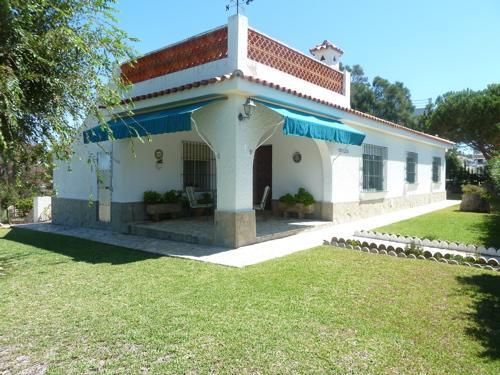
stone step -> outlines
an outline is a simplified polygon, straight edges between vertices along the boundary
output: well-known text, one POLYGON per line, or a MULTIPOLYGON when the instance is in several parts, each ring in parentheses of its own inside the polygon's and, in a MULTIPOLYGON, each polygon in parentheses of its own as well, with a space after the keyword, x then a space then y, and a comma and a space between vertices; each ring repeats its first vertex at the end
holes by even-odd
POLYGON ((147 225, 130 225, 130 234, 158 239, 189 243, 191 244, 210 245, 214 245, 214 239, 212 238, 203 237, 185 233, 179 233, 166 230, 162 229, 158 229, 147 225))

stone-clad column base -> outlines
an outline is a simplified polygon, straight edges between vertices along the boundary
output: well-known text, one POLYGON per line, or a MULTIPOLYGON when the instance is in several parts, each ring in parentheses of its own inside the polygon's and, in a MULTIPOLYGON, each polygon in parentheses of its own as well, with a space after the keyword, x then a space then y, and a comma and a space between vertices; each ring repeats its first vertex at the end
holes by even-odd
POLYGON ((320 216, 321 220, 329 221, 333 221, 334 219, 334 204, 331 202, 318 202, 318 204, 320 212, 320 216))
POLYGON ((220 211, 216 210, 214 214, 215 218, 215 244, 221 246, 235 248, 251 244, 256 242, 256 229, 255 210, 235 211, 220 211))

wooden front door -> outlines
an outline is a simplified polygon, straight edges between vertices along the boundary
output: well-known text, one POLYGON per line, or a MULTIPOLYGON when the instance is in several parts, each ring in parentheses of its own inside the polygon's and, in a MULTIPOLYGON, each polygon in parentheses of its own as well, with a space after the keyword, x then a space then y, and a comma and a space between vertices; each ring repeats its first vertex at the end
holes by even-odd
POLYGON ((272 145, 266 145, 258 148, 255 153, 253 167, 253 198, 254 204, 259 204, 262 198, 265 186, 270 186, 270 193, 267 201, 266 208, 271 208, 272 186, 272 145))

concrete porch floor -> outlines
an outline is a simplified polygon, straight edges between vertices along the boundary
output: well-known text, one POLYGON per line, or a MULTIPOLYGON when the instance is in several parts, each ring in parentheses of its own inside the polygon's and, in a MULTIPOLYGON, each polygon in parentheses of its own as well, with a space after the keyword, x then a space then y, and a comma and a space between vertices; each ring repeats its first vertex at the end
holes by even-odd
POLYGON ((16 227, 82 238, 94 241, 153 253, 168 256, 177 257, 234 267, 243 267, 256 264, 321 245, 325 241, 330 241, 332 236, 353 236, 355 231, 363 229, 368 230, 459 204, 461 201, 447 200, 408 209, 402 210, 347 223, 322 227, 289 236, 234 249, 164 240, 86 228, 73 228, 48 223, 40 224, 23 224, 16 227))
MULTIPOLYGON (((208 245, 212 245, 214 242, 215 227, 212 215, 209 217, 191 217, 160 221, 161 222, 145 222, 135 223, 130 225, 130 233, 134 235, 196 244, 208 245)), ((271 216, 263 217, 259 215, 256 219, 256 227, 257 243, 268 241, 297 234, 302 232, 326 228, 333 225, 331 222, 305 219, 283 218, 271 216)))

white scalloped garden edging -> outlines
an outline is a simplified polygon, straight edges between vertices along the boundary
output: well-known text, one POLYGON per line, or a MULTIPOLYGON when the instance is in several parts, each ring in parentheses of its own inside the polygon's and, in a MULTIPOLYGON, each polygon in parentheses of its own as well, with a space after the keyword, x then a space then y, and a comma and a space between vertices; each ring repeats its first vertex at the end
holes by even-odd
POLYGON ((435 240, 424 239, 417 237, 405 236, 385 233, 361 230, 354 233, 356 237, 366 238, 396 242, 404 244, 414 244, 418 246, 422 246, 458 251, 483 254, 493 256, 500 256, 500 249, 496 249, 492 247, 487 248, 483 246, 470 244, 466 244, 451 242, 435 240))
POLYGON ((418 257, 413 254, 406 255, 404 247, 396 247, 384 244, 381 240, 376 240, 366 246, 367 241, 363 243, 362 246, 353 246, 346 242, 353 239, 348 239, 333 237, 331 241, 324 241, 325 244, 329 244, 336 247, 349 249, 374 254, 386 255, 409 259, 420 259, 438 262, 453 265, 460 265, 479 268, 496 271, 500 271, 500 261, 496 258, 488 258, 483 256, 477 257, 470 253, 464 256, 455 250, 445 250, 427 247, 424 251, 424 255, 418 255, 418 257), (461 263, 453 259, 446 258, 446 255, 461 255, 465 261, 461 263))

